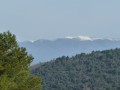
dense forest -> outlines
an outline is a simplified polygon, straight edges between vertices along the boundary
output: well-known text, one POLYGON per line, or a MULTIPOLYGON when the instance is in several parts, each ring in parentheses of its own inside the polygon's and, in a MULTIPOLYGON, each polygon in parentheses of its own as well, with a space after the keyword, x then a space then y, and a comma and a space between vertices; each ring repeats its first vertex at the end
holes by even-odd
POLYGON ((110 49, 112 50, 98 51, 94 51, 88 54, 82 53, 72 57, 66 57, 64 56, 56 59, 49 62, 39 64, 32 67, 31 68, 31 72, 33 75, 37 75, 42 77, 42 90, 120 90, 120 49, 110 49))

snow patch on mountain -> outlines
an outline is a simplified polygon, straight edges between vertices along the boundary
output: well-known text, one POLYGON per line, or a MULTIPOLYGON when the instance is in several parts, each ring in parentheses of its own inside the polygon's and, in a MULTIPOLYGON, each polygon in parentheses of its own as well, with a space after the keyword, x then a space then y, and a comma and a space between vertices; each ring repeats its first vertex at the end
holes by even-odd
POLYGON ((86 36, 76 36, 74 37, 68 36, 64 38, 71 39, 78 39, 82 41, 88 40, 93 41, 95 38, 90 37, 86 36))
POLYGON ((30 40, 31 43, 34 43, 34 40, 30 40))
POLYGON ((107 38, 98 38, 86 36, 78 36, 70 37, 72 36, 68 36, 64 38, 69 39, 79 39, 81 41, 88 41, 101 40, 110 40, 119 41, 120 39, 107 38))
POLYGON ((86 36, 69 36, 62 38, 58 38, 54 40, 42 39, 36 40, 24 41, 26 42, 35 43, 36 42, 40 42, 40 43, 53 41, 61 39, 66 39, 75 40, 86 41, 90 41, 101 40, 105 40, 116 41, 120 41, 119 37, 118 39, 114 38, 99 38, 86 36))

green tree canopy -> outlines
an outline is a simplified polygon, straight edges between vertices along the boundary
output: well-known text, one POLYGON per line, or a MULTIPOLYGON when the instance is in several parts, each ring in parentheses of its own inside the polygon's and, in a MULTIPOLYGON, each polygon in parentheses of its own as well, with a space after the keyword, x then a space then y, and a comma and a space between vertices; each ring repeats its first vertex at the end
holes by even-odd
POLYGON ((38 64, 31 69, 31 74, 35 75, 39 75, 43 79, 42 86, 42 90, 120 90, 120 49, 116 48, 116 49, 107 50, 103 51, 94 51, 90 53, 84 53, 78 54, 74 56, 70 57, 66 57, 64 56, 48 62, 38 64))
POLYGON ((29 71, 30 65, 30 64, 33 60, 33 57, 27 53, 25 48, 21 47, 19 47, 18 43, 17 43, 15 35, 11 34, 8 30, 8 32, 0 33, 0 90, 41 90, 41 81, 38 77, 34 76, 31 76, 29 71))

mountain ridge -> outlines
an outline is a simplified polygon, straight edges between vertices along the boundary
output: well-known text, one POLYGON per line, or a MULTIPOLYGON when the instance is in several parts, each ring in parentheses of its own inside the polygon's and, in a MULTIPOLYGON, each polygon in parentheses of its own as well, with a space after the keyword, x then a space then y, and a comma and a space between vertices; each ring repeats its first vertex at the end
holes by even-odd
POLYGON ((102 39, 86 40, 82 40, 74 38, 73 39, 65 38, 58 38, 60 39, 52 40, 48 40, 44 39, 40 40, 37 40, 33 42, 27 41, 23 42, 19 42, 19 45, 22 47, 26 47, 26 48, 28 52, 28 53, 32 54, 35 59, 33 62, 35 64, 39 63, 40 62, 45 62, 56 58, 62 56, 72 56, 79 53, 83 52, 84 53, 88 53, 92 51, 101 50, 112 49, 116 48, 120 48, 120 40, 114 39, 102 39))
POLYGON ((31 42, 32 43, 36 42, 40 41, 38 42, 47 41, 53 41, 66 39, 69 40, 73 40, 77 39, 75 40, 85 41, 89 41, 102 40, 109 40, 116 41, 120 41, 120 39, 118 38, 100 38, 94 37, 84 36, 80 35, 82 36, 67 36, 63 38, 57 38, 52 40, 50 39, 44 39, 32 40, 20 41, 21 43, 24 42, 31 42))

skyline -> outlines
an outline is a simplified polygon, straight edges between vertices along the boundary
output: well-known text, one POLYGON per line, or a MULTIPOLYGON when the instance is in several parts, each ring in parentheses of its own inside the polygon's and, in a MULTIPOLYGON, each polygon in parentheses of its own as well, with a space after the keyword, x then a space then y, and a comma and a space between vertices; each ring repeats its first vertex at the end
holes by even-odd
POLYGON ((102 38, 120 38, 120 11, 119 13, 120 8, 119 4, 120 2, 119 0, 113 1, 115 0, 102 0, 98 1, 94 0, 86 0, 82 1, 78 0, 62 0, 58 1, 54 0, 38 0, 34 1, 30 0, 22 0, 18 1, 14 0, 3 0, 5 1, 0 1, 0 32, 10 31, 15 34, 20 41, 30 40, 47 39, 51 39, 62 38, 68 36, 86 36, 102 38))

